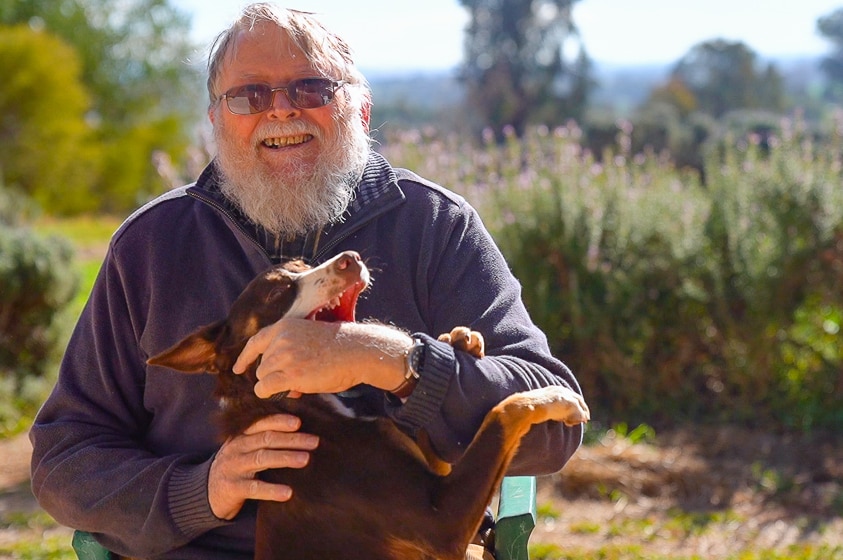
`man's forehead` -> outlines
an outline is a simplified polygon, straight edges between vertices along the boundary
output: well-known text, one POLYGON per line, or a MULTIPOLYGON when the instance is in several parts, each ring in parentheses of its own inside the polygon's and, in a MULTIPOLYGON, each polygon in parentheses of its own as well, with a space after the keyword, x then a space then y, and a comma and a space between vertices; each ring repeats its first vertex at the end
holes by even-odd
POLYGON ((238 54, 245 51, 266 51, 294 59, 307 59, 303 51, 298 47, 289 34, 287 30, 268 23, 261 23, 249 28, 239 30, 234 37, 230 51, 226 55, 226 60, 239 60, 244 58, 238 54))
MULTIPOLYGON (((222 71, 239 80, 248 79, 255 81, 272 78, 280 69, 295 75, 312 75, 314 71, 313 66, 304 53, 293 41, 285 30, 273 26, 273 31, 254 28, 239 31, 232 43, 232 47, 223 59, 222 71)), ((269 23, 262 26, 267 27, 269 23)))

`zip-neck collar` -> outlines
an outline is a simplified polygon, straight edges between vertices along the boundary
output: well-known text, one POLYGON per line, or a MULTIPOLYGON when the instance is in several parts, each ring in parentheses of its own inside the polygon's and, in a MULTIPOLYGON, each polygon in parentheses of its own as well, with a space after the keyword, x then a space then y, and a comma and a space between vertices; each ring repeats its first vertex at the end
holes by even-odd
POLYGON ((235 223, 238 229, 260 247, 273 265, 296 257, 315 264, 331 254, 331 249, 360 227, 403 202, 405 197, 398 184, 396 173, 387 161, 379 153, 371 152, 360 181, 355 189, 354 197, 340 219, 317 230, 291 238, 274 234, 249 219, 220 189, 220 173, 214 160, 203 170, 194 186, 189 189, 189 194, 210 204, 235 223))

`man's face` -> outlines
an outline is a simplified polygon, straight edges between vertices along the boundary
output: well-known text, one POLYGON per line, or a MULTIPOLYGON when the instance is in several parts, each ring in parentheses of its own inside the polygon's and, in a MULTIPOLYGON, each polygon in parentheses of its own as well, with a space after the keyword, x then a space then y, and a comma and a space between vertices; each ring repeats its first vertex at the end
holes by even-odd
MULTIPOLYGON (((304 234, 338 219, 345 210, 368 157, 369 145, 367 121, 362 111, 351 109, 342 86, 336 93, 333 102, 321 107, 306 109, 294 107, 283 90, 275 93, 272 106, 264 112, 244 115, 230 113, 224 98, 209 110, 218 151, 218 164, 223 176, 221 187, 223 193, 236 203, 250 219, 278 235, 304 234)), ((251 84, 263 84, 273 87, 285 86, 295 79, 322 77, 337 80, 341 76, 321 76, 285 33, 272 25, 264 23, 240 33, 222 65, 218 82, 220 93, 235 87, 251 84)))
MULTIPOLYGON (((265 112, 251 115, 237 115, 229 112, 223 99, 217 111, 211 111, 210 116, 213 124, 222 126, 228 140, 254 156, 254 164, 264 167, 267 172, 285 174, 290 168, 313 167, 325 145, 331 145, 337 134, 335 119, 337 111, 337 102, 313 109, 299 109, 291 105, 283 90, 275 93, 273 106, 265 112), (282 133, 273 125, 295 123, 304 133, 282 133)), ((276 28, 263 24, 248 32, 241 32, 222 66, 218 83, 220 92, 225 92, 233 87, 249 84, 266 84, 272 87, 284 86, 294 79, 320 77, 305 56, 285 34, 276 28)))

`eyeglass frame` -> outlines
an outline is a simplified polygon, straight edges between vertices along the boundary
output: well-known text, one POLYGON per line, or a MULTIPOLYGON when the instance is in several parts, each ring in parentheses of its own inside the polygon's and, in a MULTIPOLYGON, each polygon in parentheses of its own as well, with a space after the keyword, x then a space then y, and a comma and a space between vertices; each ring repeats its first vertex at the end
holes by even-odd
POLYGON ((243 116, 259 114, 269 110, 274 106, 276 93, 283 90, 286 97, 291 106, 298 109, 314 109, 324 107, 330 105, 334 101, 337 90, 350 82, 343 80, 334 80, 330 78, 318 77, 310 77, 293 80, 284 86, 270 87, 266 84, 257 83, 240 85, 231 88, 219 96, 219 101, 225 99, 226 105, 230 113, 243 116), (230 99, 235 98, 231 94, 234 90, 238 90, 250 87, 269 87, 270 100, 266 108, 256 112, 241 113, 233 110, 230 104, 230 99), (317 80, 327 82, 330 88, 330 97, 325 103, 311 107, 304 107, 298 104, 290 95, 289 88, 298 83, 309 81, 310 80, 317 80))

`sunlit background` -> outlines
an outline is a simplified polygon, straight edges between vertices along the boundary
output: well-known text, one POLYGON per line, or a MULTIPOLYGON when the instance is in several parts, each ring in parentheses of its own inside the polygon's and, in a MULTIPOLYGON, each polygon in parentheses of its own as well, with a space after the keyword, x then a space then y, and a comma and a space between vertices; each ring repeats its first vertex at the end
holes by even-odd
MULTIPOLYGON (((634 65, 675 62, 695 44, 709 39, 720 38, 743 41, 763 57, 789 57, 822 54, 829 46, 816 32, 816 20, 840 6, 834 0, 692 0, 584 0, 574 6, 573 16, 589 55, 598 63, 617 65, 634 65)), ((279 2, 283 6, 318 13, 321 19, 347 39, 356 50, 361 67, 373 70, 405 71, 423 69, 447 69, 456 66, 462 58, 463 30, 469 19, 467 11, 455 0, 394 1, 368 0, 301 0, 297 2, 279 2)), ((195 0, 175 0, 174 4, 192 17, 192 37, 204 45, 234 18, 244 3, 195 0)))
MULTIPOLYGON (((313 12, 350 42, 372 87, 374 147, 395 166, 409 168, 467 198, 476 207, 523 287, 523 299, 554 353, 573 367, 593 413, 585 445, 560 474, 540 479, 540 522, 532 538, 532 560, 653 560, 843 560, 843 200, 843 0, 578 0, 539 0, 304 0, 288 6, 313 12), (530 5, 522 27, 537 37, 520 56, 509 56, 518 40, 494 25, 466 34, 476 20, 463 5, 473 5, 487 25, 530 5)), ((29 493, 27 429, 54 380, 66 339, 90 291, 113 231, 134 209, 167 190, 194 181, 213 156, 204 69, 207 45, 236 15, 244 2, 205 0, 0 0, 0 558, 69 559, 69 532, 36 508, 29 493)))

